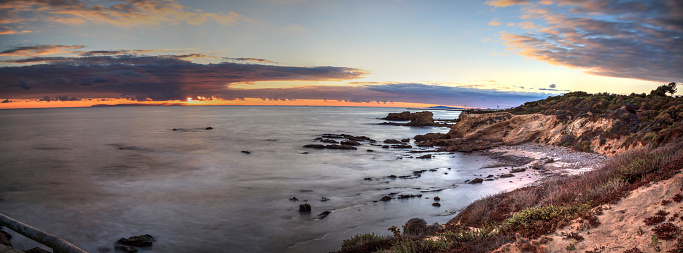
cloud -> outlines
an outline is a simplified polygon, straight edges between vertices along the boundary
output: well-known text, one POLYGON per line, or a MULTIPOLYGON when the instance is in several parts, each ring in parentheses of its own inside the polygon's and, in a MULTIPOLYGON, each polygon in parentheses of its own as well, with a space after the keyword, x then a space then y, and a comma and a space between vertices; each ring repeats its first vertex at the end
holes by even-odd
POLYGON ((502 24, 499 20, 499 18, 495 18, 491 20, 488 24, 492 26, 498 26, 502 24))
POLYGON ((522 4, 526 4, 530 1, 526 0, 492 0, 490 1, 486 1, 485 4, 488 5, 498 7, 504 7, 514 5, 522 4))
POLYGON ((21 31, 13 30, 12 28, 5 26, 0 26, 0 35, 4 35, 19 34, 31 33, 33 31, 25 30, 21 31))
POLYGON ((486 3, 497 7, 518 4, 532 4, 523 8, 521 18, 537 20, 546 24, 543 28, 528 21, 527 27, 535 30, 522 34, 502 33, 501 37, 505 44, 522 56, 553 64, 577 68, 589 74, 612 77, 629 78, 662 82, 683 80, 683 46, 683 14, 683 1, 677 0, 649 1, 634 1, 600 0, 593 1, 557 0, 555 6, 547 1, 537 2, 500 0, 486 3))
POLYGON ((232 58, 226 57, 223 59, 230 61, 237 61, 248 62, 267 63, 274 63, 274 62, 269 60, 256 58, 232 58))
POLYGON ((327 66, 303 67, 281 66, 224 62, 213 64, 199 64, 182 59, 188 55, 170 55, 154 56, 120 55, 112 56, 104 55, 72 58, 64 57, 39 57, 16 60, 30 63, 41 62, 45 64, 0 68, 0 93, 10 98, 17 97, 25 98, 67 94, 71 96, 77 95, 81 97, 114 97, 129 96, 141 100, 183 100, 189 96, 200 96, 208 97, 225 92, 231 83, 263 81, 302 81, 347 80, 361 77, 367 73, 359 69, 327 66))
POLYGON ((549 88, 556 88, 556 84, 551 84, 550 83, 549 88))
POLYGON ((82 45, 75 45, 71 46, 59 45, 38 45, 36 46, 25 46, 12 49, 0 52, 0 56, 30 56, 45 55, 74 52, 75 49, 79 49, 85 47, 82 45))
POLYGON ((76 0, 60 0, 56 1, 34 0, 7 0, 0 2, 0 24, 13 24, 17 25, 37 20, 40 16, 40 20, 74 25, 78 25, 91 22, 111 25, 128 28, 144 25, 156 25, 164 23, 171 24, 186 23, 192 25, 199 25, 211 21, 221 25, 232 25, 245 18, 235 12, 221 13, 207 13, 197 10, 185 11, 188 7, 178 3, 174 0, 157 1, 149 0, 112 0, 110 5, 95 5, 88 1, 76 0))

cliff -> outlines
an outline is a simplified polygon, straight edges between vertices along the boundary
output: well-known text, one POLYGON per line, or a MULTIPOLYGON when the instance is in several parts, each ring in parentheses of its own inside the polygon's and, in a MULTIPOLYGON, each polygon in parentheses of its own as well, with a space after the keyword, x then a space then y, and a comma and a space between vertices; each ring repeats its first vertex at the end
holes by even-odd
POLYGON ((683 136, 683 97, 653 96, 642 95, 589 94, 582 92, 576 92, 528 103, 505 111, 480 114, 463 112, 460 116, 460 122, 452 126, 448 134, 438 134, 415 136, 419 146, 440 146, 439 151, 469 151, 485 149, 501 145, 514 145, 531 142, 570 147, 578 151, 602 153, 611 155, 650 144, 658 146, 683 136))

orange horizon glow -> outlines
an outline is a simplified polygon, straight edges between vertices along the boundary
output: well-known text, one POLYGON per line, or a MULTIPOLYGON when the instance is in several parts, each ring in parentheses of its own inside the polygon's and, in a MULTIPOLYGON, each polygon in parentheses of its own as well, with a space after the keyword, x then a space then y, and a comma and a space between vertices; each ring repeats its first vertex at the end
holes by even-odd
POLYGON ((187 106, 235 105, 250 106, 347 106, 370 107, 403 107, 420 108, 424 107, 439 106, 436 104, 414 103, 404 102, 353 102, 332 100, 312 99, 282 100, 266 100, 259 98, 246 98, 242 100, 226 100, 202 97, 200 98, 187 98, 187 100, 151 101, 133 101, 126 99, 108 99, 104 100, 100 99, 69 101, 42 101, 23 99, 16 99, 8 103, 0 103, 0 109, 19 109, 42 108, 66 108, 81 107, 126 105, 135 106, 149 106, 153 105, 162 106, 180 105, 187 106))

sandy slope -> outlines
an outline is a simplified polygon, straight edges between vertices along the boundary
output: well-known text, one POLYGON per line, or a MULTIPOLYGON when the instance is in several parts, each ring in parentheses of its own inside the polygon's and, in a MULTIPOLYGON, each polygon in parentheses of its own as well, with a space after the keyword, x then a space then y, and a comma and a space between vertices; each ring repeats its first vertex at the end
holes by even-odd
MULTIPOLYGON (((652 229, 657 225, 647 225, 643 222, 646 217, 654 216, 660 209, 669 213, 666 222, 670 222, 679 227, 683 226, 683 202, 672 202, 666 206, 662 205, 662 200, 671 200, 678 193, 683 193, 683 174, 679 173, 670 179, 651 184, 637 189, 615 204, 604 205, 600 207, 603 211, 597 216, 601 224, 596 227, 588 228, 586 223, 582 223, 578 218, 569 225, 548 236, 552 241, 541 243, 539 242, 548 240, 543 238, 535 240, 533 244, 541 244, 542 252, 623 252, 636 246, 641 252, 657 252, 654 247, 652 238, 654 233, 652 229), (566 248, 576 240, 567 238, 563 235, 573 232, 577 233, 585 239, 575 242, 573 251, 566 248), (677 218, 672 217, 677 214, 677 218)), ((661 252, 666 252, 674 247, 676 241, 666 241, 659 238, 658 243, 661 252)), ((517 244, 503 245, 498 252, 523 252, 517 244)))

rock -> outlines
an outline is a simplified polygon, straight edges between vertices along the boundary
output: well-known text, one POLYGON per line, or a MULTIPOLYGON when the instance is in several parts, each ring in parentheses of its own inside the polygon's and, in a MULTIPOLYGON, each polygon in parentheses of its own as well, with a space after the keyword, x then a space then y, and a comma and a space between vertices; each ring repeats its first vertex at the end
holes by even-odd
POLYGON ((327 217, 331 212, 329 211, 325 211, 323 212, 318 215, 317 216, 318 219, 323 219, 327 217))
POLYGON ((507 178, 514 177, 514 175, 512 174, 503 174, 499 176, 501 177, 499 178, 507 178))
POLYGON ((406 138, 405 139, 401 139, 401 142, 410 142, 410 139, 406 138))
POLYGON ((122 251, 128 253, 134 253, 138 252, 138 249, 134 247, 126 245, 118 244, 114 246, 117 251, 122 251))
POLYGON ((398 177, 395 175, 391 175, 387 177, 391 179, 395 179, 398 177))
POLYGON ((384 143, 389 144, 401 144, 401 141, 394 139, 387 139, 383 141, 384 143))
POLYGON ((321 197, 321 202, 325 202, 329 200, 329 198, 323 197, 321 197))
POLYGON ((205 130, 213 130, 213 128, 211 127, 206 127, 205 130))
POLYGON ((385 196, 381 198, 380 201, 386 201, 384 202, 389 201, 393 198, 389 196, 385 196))
POLYGON ((433 113, 428 111, 425 111, 421 112, 417 112, 410 115, 410 122, 405 125, 412 126, 433 126, 438 125, 434 122, 433 117, 433 113))
POLYGON ((432 157, 432 155, 430 154, 426 154, 426 155, 415 157, 418 159, 431 159, 432 157))
POLYGON ((325 147, 325 145, 319 144, 309 144, 307 145, 302 146, 305 148, 324 149, 325 147))
POLYGON ((516 168, 518 169, 514 169, 510 170, 510 173, 517 173, 526 171, 526 168, 516 168))
POLYGON ((292 197, 288 200, 293 201, 298 201, 298 198, 294 197, 292 197))
POLYGON ((299 153, 302 154, 309 154, 309 152, 301 152, 303 153, 299 153))
POLYGON ((435 133, 428 133, 424 135, 418 135, 414 136, 415 141, 418 142, 427 141, 431 141, 443 139, 450 139, 450 135, 449 134, 435 133))
POLYGON ((128 239, 124 238, 118 239, 117 243, 130 246, 139 247, 145 247, 152 246, 154 241, 154 237, 148 234, 144 234, 146 235, 133 236, 128 238, 128 239))
POLYGON ((344 145, 353 146, 357 146, 361 145, 358 141, 350 140, 345 140, 347 141, 343 141, 339 144, 344 145))
POLYGON ((173 127, 172 131, 178 131, 178 129, 174 128, 173 127))
POLYGON ((483 182, 484 180, 481 178, 475 178, 475 179, 468 182, 468 184, 478 184, 483 182))
POLYGON ((404 148, 402 149, 408 148, 412 148, 412 146, 411 145, 403 144, 394 144, 396 145, 391 145, 392 148, 404 148))
POLYGON ((420 218, 413 218, 409 220, 403 225, 404 231, 404 235, 413 236, 420 236, 424 235, 427 230, 427 224, 425 220, 420 218))
POLYGON ((419 198, 423 196, 420 194, 412 195, 414 194, 402 194, 398 196, 397 199, 402 199, 415 198, 419 198))
POLYGON ((372 181, 372 178, 366 177, 368 178, 364 178, 365 181, 372 181))
MULTIPOLYGON (((49 253, 51 252, 38 247, 33 247, 35 248, 30 249, 24 252, 27 253, 49 253)), ((137 252, 137 249, 135 249, 136 251, 134 252, 137 252)))
POLYGON ((385 145, 381 146, 381 148, 390 148, 390 146, 388 145, 385 145))
POLYGON ((369 152, 376 152, 374 150, 368 149, 368 150, 365 151, 369 152))
POLYGON ((325 148, 328 149, 333 149, 350 150, 354 150, 358 149, 352 146, 346 145, 339 145, 333 144, 331 145, 326 145, 325 148))
POLYGON ((410 120, 410 115, 412 114, 408 111, 403 111, 405 112, 397 113, 389 113, 385 118, 381 118, 384 120, 399 121, 406 121, 410 120))
POLYGON ((251 154, 251 152, 249 151, 241 151, 241 153, 247 154, 251 154))
POLYGON ((299 206, 299 212, 311 212, 312 209, 310 204, 303 204, 299 206))
POLYGON ((440 197, 437 196, 433 198, 435 202, 436 201, 440 201, 440 197))
POLYGON ((336 139, 345 138, 341 135, 335 134, 323 134, 322 137, 325 138, 338 138, 336 139))
POLYGON ((493 175, 489 175, 485 178, 492 178, 495 176, 493 175))
POLYGON ((324 139, 320 138, 320 141, 324 143, 332 143, 336 144, 340 142, 337 141, 332 139, 324 139))
POLYGON ((431 206, 440 207, 441 205, 441 204, 436 202, 431 204, 433 205, 431 206))

